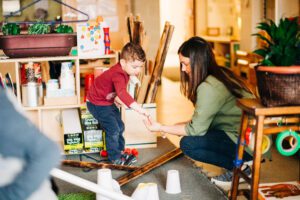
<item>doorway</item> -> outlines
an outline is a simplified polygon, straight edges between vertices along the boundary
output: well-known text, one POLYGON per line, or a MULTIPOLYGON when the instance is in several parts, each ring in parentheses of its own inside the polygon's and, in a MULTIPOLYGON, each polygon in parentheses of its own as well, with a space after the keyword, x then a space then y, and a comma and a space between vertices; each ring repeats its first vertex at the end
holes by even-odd
POLYGON ((177 51, 180 45, 186 40, 191 37, 195 35, 195 9, 194 3, 195 5, 195 0, 160 0, 160 29, 162 33, 164 27, 165 21, 169 21, 175 28, 171 42, 169 48, 165 63, 164 71, 164 75, 168 75, 177 76, 172 78, 179 79, 179 60, 177 55, 177 51))

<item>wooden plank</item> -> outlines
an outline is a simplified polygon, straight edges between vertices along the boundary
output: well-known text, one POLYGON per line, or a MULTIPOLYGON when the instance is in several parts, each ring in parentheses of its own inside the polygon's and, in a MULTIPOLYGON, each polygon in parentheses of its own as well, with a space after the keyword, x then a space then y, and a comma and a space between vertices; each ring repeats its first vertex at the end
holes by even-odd
POLYGON ((139 167, 135 166, 133 166, 117 165, 106 163, 102 163, 86 162, 82 161, 68 160, 63 160, 61 163, 61 164, 74 167, 86 168, 97 169, 107 168, 111 169, 124 170, 131 171, 139 169, 139 167))
POLYGON ((180 148, 177 148, 165 154, 160 157, 153 160, 147 163, 136 170, 125 175, 119 178, 118 179, 117 181, 119 182, 120 186, 122 186, 131 181, 147 173, 156 168, 177 157, 182 154, 182 152, 180 148))
MULTIPOLYGON (((264 125, 275 125, 280 126, 290 124, 292 124, 290 123, 295 124, 300 123, 300 117, 295 117, 286 116, 282 117, 271 117, 265 118, 264 123, 264 125)), ((251 119, 250 121, 249 119, 249 125, 254 125, 256 124, 256 120, 255 119, 251 119)))
POLYGON ((289 126, 285 126, 273 127, 264 128, 263 131, 264 134, 275 134, 279 133, 283 131, 290 130, 296 131, 300 131, 300 126, 298 125, 291 126, 293 125, 289 126))
POLYGON ((174 30, 174 26, 170 24, 166 40, 162 54, 161 59, 155 73, 156 73, 154 77, 155 77, 154 85, 151 95, 150 99, 150 103, 154 103, 155 102, 155 98, 158 90, 158 87, 161 82, 161 77, 165 61, 168 50, 171 40, 174 30))
POLYGON ((157 52, 154 64, 154 67, 151 73, 151 82, 152 82, 156 79, 152 76, 155 76, 155 73, 156 69, 158 66, 160 62, 162 54, 165 44, 167 36, 169 29, 170 23, 168 22, 166 22, 164 28, 162 35, 160 39, 160 42, 157 52))
POLYGON ((170 25, 169 28, 166 40, 162 54, 160 62, 158 66, 157 71, 156 78, 160 80, 161 78, 162 73, 165 61, 167 54, 170 44, 174 30, 174 25, 170 25))
POLYGON ((136 21, 134 22, 133 35, 133 43, 137 44, 141 46, 142 46, 141 35, 144 33, 141 33, 141 26, 142 22, 138 21, 136 21))
POLYGON ((128 18, 128 23, 127 21, 128 25, 128 31, 130 35, 129 34, 129 38, 131 43, 133 41, 133 37, 134 25, 134 17, 132 13, 131 12, 128 18))
POLYGON ((270 116, 277 116, 275 115, 282 116, 284 112, 284 115, 290 115, 295 114, 295 115, 299 114, 300 108, 300 106, 292 106, 272 107, 265 107, 260 103, 258 99, 238 99, 237 102, 237 106, 238 106, 249 113, 250 114, 257 116, 259 115, 270 116))
POLYGON ((131 30, 130 17, 127 17, 127 28, 129 37, 129 41, 132 42, 132 34, 131 30))
POLYGON ((169 33, 170 23, 167 21, 165 24, 163 32, 161 36, 160 41, 159 48, 158 48, 154 64, 154 66, 150 73, 151 74, 150 85, 147 92, 145 100, 146 103, 151 103, 152 97, 154 93, 157 93, 153 90, 156 90, 157 86, 157 84, 159 83, 155 83, 155 80, 157 80, 157 69, 159 68, 161 61, 162 56, 165 48, 168 34, 169 33), (156 86, 154 85, 156 84, 156 86))
POLYGON ((137 103, 142 104, 144 103, 147 90, 148 86, 149 86, 150 78, 151 78, 150 75, 145 75, 142 80, 141 86, 138 93, 137 98, 137 103))

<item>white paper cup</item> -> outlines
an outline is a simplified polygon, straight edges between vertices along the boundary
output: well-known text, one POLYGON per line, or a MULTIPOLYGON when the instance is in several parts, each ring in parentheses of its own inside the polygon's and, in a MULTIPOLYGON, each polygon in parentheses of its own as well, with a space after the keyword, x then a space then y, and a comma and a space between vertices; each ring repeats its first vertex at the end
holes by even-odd
POLYGON ((156 183, 148 183, 148 196, 147 200, 159 200, 158 187, 156 183))
MULTIPOLYGON (((99 186, 106 189, 110 191, 113 191, 112 176, 111 170, 109 169, 99 169, 98 172, 97 182, 99 186)), ((110 200, 110 199, 99 194, 96 194, 96 200, 110 200)))
POLYGON ((155 183, 140 183, 137 187, 133 193, 131 197, 135 200, 159 200, 158 189, 157 184, 155 183))
POLYGON ((181 189, 180 182, 179 174, 178 170, 169 170, 167 174, 166 191, 166 193, 173 194, 177 194, 181 193, 181 189))
POLYGON ((147 184, 143 183, 139 183, 139 184, 133 193, 131 197, 135 200, 145 200, 147 197, 148 192, 147 191, 147 184))

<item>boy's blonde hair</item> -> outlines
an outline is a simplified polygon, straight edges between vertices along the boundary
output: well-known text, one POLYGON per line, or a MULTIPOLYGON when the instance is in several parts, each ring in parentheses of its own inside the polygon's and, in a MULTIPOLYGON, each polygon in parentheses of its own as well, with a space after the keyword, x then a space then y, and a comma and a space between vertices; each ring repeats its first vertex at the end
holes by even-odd
POLYGON ((122 48, 121 55, 120 54, 121 59, 123 59, 127 61, 131 61, 138 60, 142 62, 144 62, 146 60, 146 56, 144 51, 140 45, 129 42, 122 48))

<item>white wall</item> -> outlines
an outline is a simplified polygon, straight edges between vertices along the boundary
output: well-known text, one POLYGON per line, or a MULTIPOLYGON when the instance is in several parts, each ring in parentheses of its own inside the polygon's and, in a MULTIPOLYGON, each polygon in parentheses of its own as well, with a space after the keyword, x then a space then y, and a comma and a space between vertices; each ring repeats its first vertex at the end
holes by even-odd
POLYGON ((166 66, 179 66, 179 62, 177 52, 179 47, 183 42, 189 38, 194 35, 194 27, 193 0, 160 0, 160 34, 162 33, 165 22, 168 21, 175 26, 174 32, 172 38, 170 45, 165 63, 166 66))
POLYGON ((204 35, 206 34, 207 20, 206 7, 207 9, 207 1, 205 0, 195 0, 195 26, 196 30, 195 31, 198 36, 204 35))
MULTIPOLYGON (((256 48, 256 37, 250 35, 259 31, 256 28, 257 24, 263 20, 263 1, 259 0, 242 0, 241 7, 242 26, 241 31, 241 44, 240 49, 251 52, 256 48)), ((281 17, 290 17, 299 15, 299 0, 267 0, 267 18, 272 19, 278 22, 281 17)))
POLYGON ((262 19, 262 1, 258 0, 242 0, 241 3, 241 18, 242 20, 240 38, 240 49, 250 52, 254 50, 256 47, 256 37, 250 35, 257 32, 256 28, 258 21, 259 23, 262 19))
POLYGON ((299 0, 275 0, 275 11, 278 11, 276 12, 275 13, 275 20, 278 24, 280 18, 285 17, 290 17, 299 16, 299 0))

